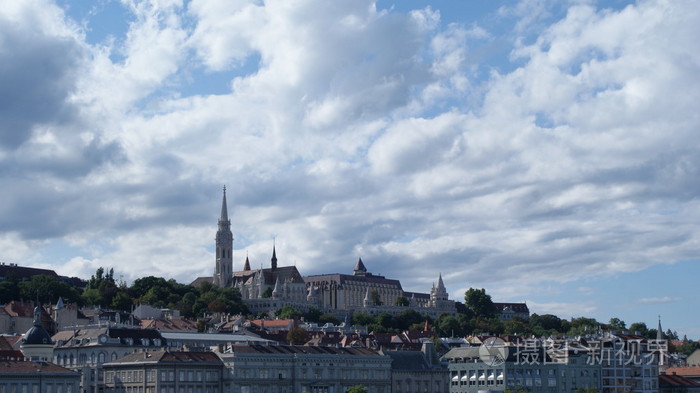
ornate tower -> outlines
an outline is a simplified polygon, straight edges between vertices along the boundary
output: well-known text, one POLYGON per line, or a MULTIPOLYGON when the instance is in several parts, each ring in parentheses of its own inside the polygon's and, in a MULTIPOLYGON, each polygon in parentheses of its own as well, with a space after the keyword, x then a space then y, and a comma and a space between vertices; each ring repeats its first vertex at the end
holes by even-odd
POLYGON ((218 221, 218 229, 216 235, 216 265, 213 280, 214 285, 221 287, 226 287, 231 286, 233 266, 233 236, 230 227, 230 221, 227 212, 226 187, 224 185, 223 192, 223 198, 222 202, 221 215, 218 221))
POLYGON ((274 271, 277 269, 277 262, 276 251, 274 243, 273 244, 273 252, 271 260, 271 270, 274 271))

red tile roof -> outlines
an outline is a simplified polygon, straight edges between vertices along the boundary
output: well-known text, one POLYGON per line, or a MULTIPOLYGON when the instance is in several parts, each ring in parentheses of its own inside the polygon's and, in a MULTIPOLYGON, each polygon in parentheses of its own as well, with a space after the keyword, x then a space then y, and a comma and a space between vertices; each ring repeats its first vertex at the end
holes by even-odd
POLYGON ((666 374, 671 376, 674 372, 676 375, 687 376, 700 376, 700 366, 693 366, 689 367, 675 367, 667 368, 666 370, 666 374))
POLYGON ((174 319, 170 320, 166 319, 145 319, 141 321, 141 329, 154 329, 167 332, 197 332, 197 325, 196 321, 185 319, 174 319))
POLYGON ((700 383, 680 375, 666 373, 668 374, 663 374, 659 375, 659 383, 660 387, 669 386, 700 386, 700 383))
POLYGON ((255 320, 251 321, 251 323, 260 327, 263 327, 267 329, 272 328, 288 328, 294 325, 294 319, 279 319, 277 320, 255 320))

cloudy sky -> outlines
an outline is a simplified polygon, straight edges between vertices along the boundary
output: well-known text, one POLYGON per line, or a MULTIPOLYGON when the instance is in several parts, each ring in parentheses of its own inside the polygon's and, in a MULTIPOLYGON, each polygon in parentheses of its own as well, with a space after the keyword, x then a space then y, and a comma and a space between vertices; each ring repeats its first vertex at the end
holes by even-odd
POLYGON ((426 291, 441 272, 452 298, 460 300, 468 287, 483 287, 498 301, 527 301, 532 312, 642 322, 655 326, 659 313, 666 326, 700 339, 700 319, 694 311, 699 301, 696 278, 700 272, 700 109, 700 4, 693 0, 587 1, 531 0, 516 1, 341 0, 335 1, 127 0, 26 0, 6 2, 0 9, 0 261, 55 269, 59 274, 87 278, 100 266, 115 268, 115 276, 127 282, 149 274, 187 282, 214 271, 213 242, 225 184, 235 241, 234 269, 240 269, 247 253, 253 266, 268 265, 274 238, 280 265, 296 264, 302 274, 349 273, 360 256, 371 272, 401 279, 405 290, 426 291))

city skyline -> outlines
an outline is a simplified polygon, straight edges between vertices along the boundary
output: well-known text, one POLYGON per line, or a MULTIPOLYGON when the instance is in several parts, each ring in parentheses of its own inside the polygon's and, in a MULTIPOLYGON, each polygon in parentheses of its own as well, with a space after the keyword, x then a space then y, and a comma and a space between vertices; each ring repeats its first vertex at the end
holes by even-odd
POLYGON ((522 1, 518 2, 378 1, 240 1, 101 1, 93 4, 68 0, 11 2, 0 11, 0 175, 4 202, 0 208, 0 262, 54 269, 61 274, 88 278, 99 267, 114 268, 115 276, 128 281, 151 274, 186 282, 213 272, 215 234, 222 188, 226 184, 234 242, 234 270, 239 270, 247 254, 253 267, 268 266, 274 239, 280 265, 296 265, 302 274, 349 273, 359 257, 373 273, 401 280, 405 290, 426 292, 441 273, 451 299, 460 300, 468 287, 485 288, 495 301, 526 301, 532 313, 595 317, 605 323, 611 316, 655 327, 659 313, 664 326, 700 339, 700 319, 688 312, 700 299, 693 289, 698 272, 700 201, 699 119, 696 106, 700 94, 699 5, 691 1, 522 1))

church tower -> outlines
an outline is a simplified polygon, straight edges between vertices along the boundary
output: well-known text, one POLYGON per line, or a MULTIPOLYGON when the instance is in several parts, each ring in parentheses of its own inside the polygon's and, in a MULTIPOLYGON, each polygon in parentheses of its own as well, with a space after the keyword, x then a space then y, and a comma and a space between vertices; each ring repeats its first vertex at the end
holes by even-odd
POLYGON ((227 287, 231 285, 233 268, 233 236, 230 227, 230 222, 227 211, 226 188, 224 185, 221 213, 218 223, 218 229, 216 235, 216 265, 213 280, 214 285, 221 287, 227 287))

